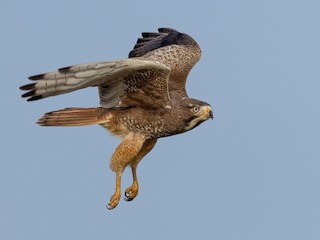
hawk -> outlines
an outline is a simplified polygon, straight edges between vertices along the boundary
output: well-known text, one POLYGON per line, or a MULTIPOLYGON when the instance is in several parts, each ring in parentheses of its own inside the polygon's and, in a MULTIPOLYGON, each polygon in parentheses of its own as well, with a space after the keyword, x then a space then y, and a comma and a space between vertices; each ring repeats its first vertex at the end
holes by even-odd
POLYGON ((105 128, 114 135, 122 139, 112 156, 110 162, 110 168, 116 173, 116 188, 107 205, 108 210, 117 206, 121 196, 121 179, 123 172, 128 165, 132 168, 133 184, 125 190, 125 201, 132 201, 138 193, 137 167, 142 158, 152 150, 159 138, 170 136, 188 131, 196 127, 213 116, 210 104, 195 99, 189 98, 186 92, 186 80, 190 71, 200 58, 201 50, 196 41, 188 35, 169 28, 159 28, 157 32, 144 32, 135 45, 128 58, 119 60, 88 63, 61 68, 57 71, 28 77, 35 82, 20 87, 21 90, 28 91, 21 96, 28 97, 27 101, 32 101, 66 93, 88 87, 98 87, 100 100, 100 107, 92 108, 69 108, 45 113, 36 123, 42 126, 83 126, 93 124, 98 124, 105 128))

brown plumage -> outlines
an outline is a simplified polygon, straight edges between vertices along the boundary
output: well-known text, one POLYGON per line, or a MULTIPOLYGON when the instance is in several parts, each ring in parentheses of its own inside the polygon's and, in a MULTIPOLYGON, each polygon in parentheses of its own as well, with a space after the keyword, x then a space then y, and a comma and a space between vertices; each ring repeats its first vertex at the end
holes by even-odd
POLYGON ((110 167, 116 174, 116 189, 106 208, 112 209, 117 206, 120 198, 121 184, 121 176, 126 166, 131 166, 133 177, 133 184, 125 190, 125 200, 130 201, 138 195, 138 184, 136 169, 139 162, 155 145, 158 138, 179 134, 192 129, 208 119, 213 117, 210 104, 201 101, 189 98, 185 88, 187 77, 190 71, 200 58, 201 50, 197 43, 188 35, 169 28, 159 28, 159 33, 142 33, 142 38, 138 39, 136 44, 127 59, 83 64, 62 68, 55 72, 42 74, 29 77, 34 83, 23 86, 19 89, 27 91, 21 97, 28 97, 28 102, 73 91, 91 86, 99 87, 100 107, 94 108, 68 108, 47 113, 38 120, 38 124, 44 126, 81 126, 93 124, 99 124, 116 136, 120 137, 122 141, 114 152, 110 162, 110 167))

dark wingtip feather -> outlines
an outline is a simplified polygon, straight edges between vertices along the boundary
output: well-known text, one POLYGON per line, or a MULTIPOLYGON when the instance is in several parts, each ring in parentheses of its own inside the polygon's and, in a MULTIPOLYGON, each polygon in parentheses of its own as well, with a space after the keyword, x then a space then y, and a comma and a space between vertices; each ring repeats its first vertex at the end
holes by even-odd
POLYGON ((36 84, 30 84, 22 86, 20 88, 21 90, 25 90, 29 91, 21 95, 22 98, 25 98, 30 97, 30 98, 26 100, 29 101, 33 101, 38 100, 43 98, 43 96, 41 95, 36 95, 36 90, 34 89, 34 85, 36 84))
POLYGON ((178 32, 179 31, 169 28, 160 28, 158 29, 159 33, 149 32, 143 32, 142 34, 143 38, 138 39, 136 44, 133 49, 129 54, 129 57, 139 57, 144 55, 149 52, 154 50, 160 48, 170 45, 197 45, 196 41, 193 38, 186 34, 178 32))
POLYGON ((193 38, 186 34, 178 32, 172 32, 166 36, 161 43, 162 46, 165 46, 173 44, 183 45, 187 45, 196 44, 196 42, 193 38))
POLYGON ((155 38, 149 38, 145 37, 147 38, 138 38, 137 43, 137 44, 142 43, 144 43, 152 40, 155 38))
POLYGON ((70 71, 68 70, 72 67, 70 66, 66 66, 68 67, 63 67, 58 69, 59 72, 63 72, 70 71))
POLYGON ((30 80, 39 80, 43 79, 45 74, 40 74, 38 75, 29 76, 28 78, 30 80))
POLYGON ((35 92, 35 90, 30 90, 32 91, 27 92, 22 95, 23 98, 27 97, 34 96, 35 92))
POLYGON ((38 96, 34 96, 26 100, 29 101, 33 101, 38 100, 44 98, 42 95, 36 95, 38 96))
POLYGON ((24 85, 20 87, 20 90, 29 90, 34 88, 35 84, 36 83, 34 83, 30 84, 24 85))
POLYGON ((178 32, 177 30, 171 28, 167 28, 163 27, 162 28, 158 28, 159 33, 165 33, 178 32))
POLYGON ((152 32, 142 32, 142 34, 141 34, 143 38, 154 38, 159 36, 163 34, 160 33, 152 32))

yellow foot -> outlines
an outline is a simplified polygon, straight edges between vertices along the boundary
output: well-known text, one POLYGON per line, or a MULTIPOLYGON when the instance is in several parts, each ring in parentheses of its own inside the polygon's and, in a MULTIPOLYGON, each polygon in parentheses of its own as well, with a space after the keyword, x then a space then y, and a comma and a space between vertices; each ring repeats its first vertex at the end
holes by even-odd
POLYGON ((119 193, 115 193, 115 194, 111 196, 110 200, 107 206, 106 206, 108 210, 114 209, 118 204, 120 199, 120 195, 119 193))
POLYGON ((127 188, 125 192, 125 195, 124 200, 127 201, 131 201, 138 195, 138 191, 139 187, 136 185, 132 185, 132 186, 127 188))

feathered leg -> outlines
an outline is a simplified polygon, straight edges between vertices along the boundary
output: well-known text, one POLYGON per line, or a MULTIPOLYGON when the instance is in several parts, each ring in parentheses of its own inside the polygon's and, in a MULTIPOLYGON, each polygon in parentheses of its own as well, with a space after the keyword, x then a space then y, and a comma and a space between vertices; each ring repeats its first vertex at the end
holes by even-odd
POLYGON ((145 137, 140 134, 134 133, 129 133, 123 140, 119 145, 113 155, 111 159, 110 166, 112 170, 116 173, 116 186, 115 193, 111 196, 110 201, 107 207, 110 210, 117 206, 120 199, 121 193, 121 180, 122 174, 127 165, 131 163, 139 153, 144 145, 145 141, 146 141, 145 137))
POLYGON ((143 146, 140 151, 134 158, 130 165, 131 165, 133 180, 133 182, 131 186, 126 189, 125 194, 124 200, 128 201, 132 201, 138 194, 138 190, 139 188, 136 171, 138 165, 142 158, 150 152, 155 145, 157 141, 157 139, 149 139, 144 142, 143 146))

